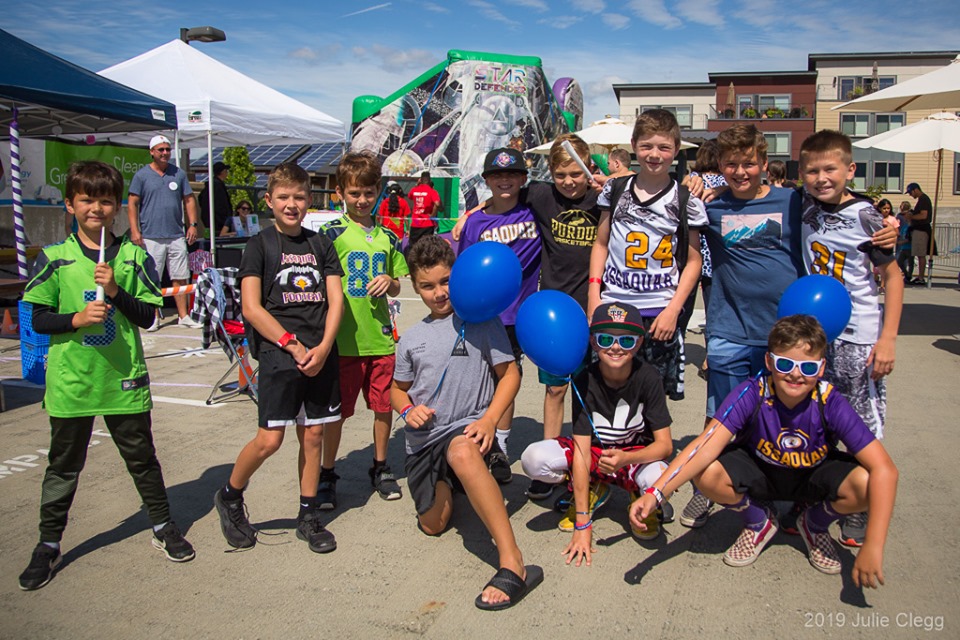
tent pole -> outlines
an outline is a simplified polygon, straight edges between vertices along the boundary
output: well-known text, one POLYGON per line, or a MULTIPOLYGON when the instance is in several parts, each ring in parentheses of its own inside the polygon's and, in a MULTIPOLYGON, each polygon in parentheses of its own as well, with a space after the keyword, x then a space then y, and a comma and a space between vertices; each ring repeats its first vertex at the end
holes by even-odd
POLYGON ((933 274, 933 258, 935 243, 935 230, 936 216, 941 187, 942 159, 944 152, 944 148, 937 151, 938 156, 937 173, 935 185, 935 197, 933 203, 931 214, 931 230, 928 245, 928 252, 927 257, 928 261, 927 278, 926 285, 928 289, 932 288, 933 274))
POLYGON ((20 167, 19 131, 18 114, 18 109, 14 106, 12 120, 9 127, 10 145, 11 186, 13 198, 14 223, 18 270, 20 280, 28 280, 26 249, 26 239, 22 201, 22 191, 20 167))
POLYGON ((209 232, 211 260, 212 266, 216 267, 216 255, 215 240, 217 231, 214 227, 215 224, 213 170, 212 153, 213 149, 212 144, 212 128, 207 133, 207 154, 208 176, 208 213, 209 220, 204 222, 209 224, 208 228, 209 232))

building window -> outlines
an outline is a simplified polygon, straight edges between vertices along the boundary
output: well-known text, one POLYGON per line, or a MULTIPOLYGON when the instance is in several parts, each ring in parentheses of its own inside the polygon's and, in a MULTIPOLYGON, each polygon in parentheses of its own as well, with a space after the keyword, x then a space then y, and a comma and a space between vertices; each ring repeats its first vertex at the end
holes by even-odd
POLYGON ((789 158, 791 154, 791 133, 763 133, 768 145, 767 157, 774 156, 786 156, 789 158))
POLYGON ((869 114, 841 114, 841 131, 852 138, 858 138, 871 136, 905 126, 905 113, 871 113, 869 114))
POLYGON ((897 113, 893 114, 876 114, 875 134, 879 134, 891 130, 905 126, 905 114, 901 113, 897 113))
POLYGON ((693 109, 692 105, 651 105, 640 107, 639 114, 654 109, 663 109, 672 113, 676 116, 679 125, 681 129, 691 129, 693 126, 693 109))
POLYGON ((778 109, 782 111, 788 111, 791 106, 791 94, 780 94, 778 95, 757 95, 757 101, 758 111, 764 112, 770 109, 778 109))
POLYGON ((960 153, 954 153, 953 156, 954 177, 953 186, 953 195, 960 195, 960 153))
POLYGON ((904 170, 904 154, 876 149, 864 149, 854 148, 853 160, 856 164, 855 176, 850 187, 857 191, 879 186, 887 193, 901 193, 904 186, 903 178, 904 170))
POLYGON ((873 182, 871 186, 884 185, 883 192, 901 192, 904 185, 902 183, 902 163, 892 162, 875 161, 873 164, 873 182))
POLYGON ((846 76, 839 77, 837 83, 839 100, 852 100, 877 90, 881 90, 887 88, 896 84, 896 76, 878 76, 875 88, 872 76, 846 76))

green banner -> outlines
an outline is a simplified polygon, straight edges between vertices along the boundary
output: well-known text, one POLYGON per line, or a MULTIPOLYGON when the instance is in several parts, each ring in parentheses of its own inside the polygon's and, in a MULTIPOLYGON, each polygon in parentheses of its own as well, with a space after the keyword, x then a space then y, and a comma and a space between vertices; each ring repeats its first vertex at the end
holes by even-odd
POLYGON ((115 167, 119 170, 124 180, 124 193, 126 193, 133 175, 142 167, 150 163, 151 158, 147 149, 107 145, 97 145, 75 144, 58 141, 48 140, 45 144, 45 168, 46 184, 58 188, 62 192, 66 191, 64 182, 70 166, 73 162, 85 160, 98 160, 115 167))

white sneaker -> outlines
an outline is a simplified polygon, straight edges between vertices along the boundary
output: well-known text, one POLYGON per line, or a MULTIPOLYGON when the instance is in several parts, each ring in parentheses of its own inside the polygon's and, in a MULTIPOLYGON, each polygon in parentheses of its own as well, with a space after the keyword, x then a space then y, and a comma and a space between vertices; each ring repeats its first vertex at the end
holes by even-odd
POLYGON ((150 327, 145 330, 148 332, 157 332, 160 328, 160 316, 155 316, 154 322, 150 327))
POLYGON ((203 327, 203 325, 191 319, 190 316, 186 316, 179 318, 177 325, 193 329, 199 329, 203 327))

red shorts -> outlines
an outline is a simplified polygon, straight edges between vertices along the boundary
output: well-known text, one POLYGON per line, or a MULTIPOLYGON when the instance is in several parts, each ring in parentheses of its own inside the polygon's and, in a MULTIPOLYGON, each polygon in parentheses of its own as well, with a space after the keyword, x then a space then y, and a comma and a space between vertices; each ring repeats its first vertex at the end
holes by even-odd
POLYGON ((339 356, 340 371, 341 417, 345 420, 354 415, 356 402, 362 389, 367 408, 377 413, 387 413, 392 411, 390 400, 390 390, 392 383, 395 364, 395 354, 376 356, 339 356))

